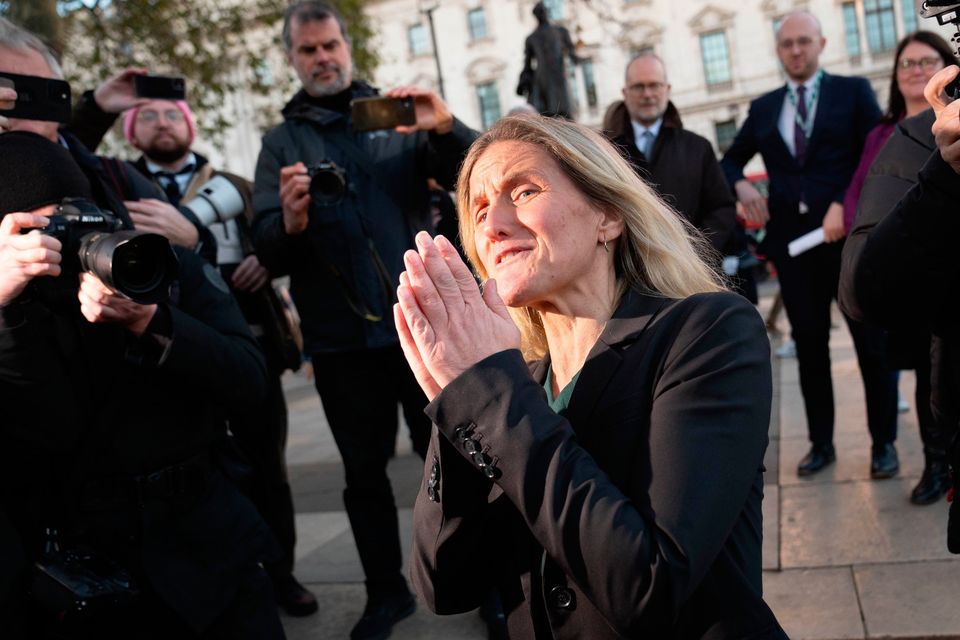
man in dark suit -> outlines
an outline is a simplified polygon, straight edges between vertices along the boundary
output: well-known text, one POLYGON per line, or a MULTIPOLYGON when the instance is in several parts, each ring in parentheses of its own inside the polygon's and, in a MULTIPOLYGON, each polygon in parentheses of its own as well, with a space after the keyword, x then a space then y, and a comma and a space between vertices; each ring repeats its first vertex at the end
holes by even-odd
MULTIPOLYGON (((819 68, 819 55, 826 43, 817 19, 808 12, 796 12, 785 17, 777 34, 777 52, 788 78, 787 85, 754 100, 747 118, 721 164, 750 221, 767 225, 763 249, 776 265, 782 293, 797 350, 801 388, 806 409, 811 449, 798 465, 798 475, 805 476, 818 472, 836 459, 833 445, 834 407, 829 350, 830 309, 837 292, 843 236, 842 203, 847 184, 858 163, 865 137, 881 116, 879 106, 867 80, 829 75, 819 68), (762 156, 770 181, 768 203, 744 177, 742 168, 758 152, 762 156), (819 227, 823 229, 824 243, 792 258, 788 253, 789 242, 819 227)), ((896 375, 886 362, 885 333, 846 318, 855 346, 865 389, 868 423, 872 441, 871 478, 891 478, 900 468, 893 443, 896 437, 896 375)))

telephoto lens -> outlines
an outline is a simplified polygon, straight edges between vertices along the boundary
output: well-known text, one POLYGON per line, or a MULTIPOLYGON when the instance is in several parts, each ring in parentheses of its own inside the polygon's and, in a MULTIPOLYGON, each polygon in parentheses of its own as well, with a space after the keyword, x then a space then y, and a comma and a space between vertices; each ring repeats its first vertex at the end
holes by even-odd
POLYGON ((90 233, 81 239, 78 253, 81 269, 97 276, 106 286, 141 304, 154 304, 166 299, 179 268, 179 263, 167 239, 158 234, 140 232, 133 230, 124 230, 111 233, 90 233))
POLYGON ((204 227, 216 223, 224 223, 234 218, 245 210, 245 205, 242 195, 235 185, 224 176, 215 176, 198 189, 196 196, 182 206, 189 209, 199 220, 204 227))

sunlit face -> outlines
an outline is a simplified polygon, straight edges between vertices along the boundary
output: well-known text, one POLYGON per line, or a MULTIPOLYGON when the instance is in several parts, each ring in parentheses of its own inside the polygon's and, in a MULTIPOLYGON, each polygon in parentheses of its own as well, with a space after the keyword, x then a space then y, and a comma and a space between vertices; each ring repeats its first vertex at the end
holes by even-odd
MULTIPOLYGON (((0 46, 0 71, 14 74, 34 76, 51 79, 55 77, 43 56, 38 52, 31 49, 14 49, 0 46)), ((29 131, 40 135, 54 142, 58 142, 58 123, 54 122, 27 120, 8 118, 4 131, 29 131)))
POLYGON ((665 113, 670 96, 670 86, 666 80, 666 74, 662 64, 659 60, 651 56, 637 58, 628 66, 626 74, 626 85, 623 89, 624 102, 632 120, 646 126, 652 125, 665 113))
POLYGON ((817 70, 819 66, 819 56, 826 44, 826 40, 822 37, 819 26, 813 17, 805 14, 797 14, 787 17, 783 22, 777 35, 777 53, 785 71, 790 78, 798 82, 803 82, 810 78, 817 70))
POLYGON ((513 141, 493 143, 478 159, 469 177, 470 208, 467 213, 475 226, 475 246, 480 260, 489 276, 496 279, 498 292, 508 306, 528 306, 540 309, 553 307, 567 295, 582 286, 585 275, 595 270, 606 255, 599 241, 605 214, 592 206, 549 155, 532 144, 513 141))
POLYGON ((923 43, 914 41, 906 45, 897 60, 896 72, 897 76, 897 83, 907 103, 924 100, 924 88, 932 76, 944 66, 943 60, 937 50, 923 43))
POLYGON ((336 94, 348 88, 352 80, 352 60, 350 47, 345 38, 336 19, 332 18, 302 22, 295 19, 290 23, 291 48, 288 52, 288 58, 295 70, 304 88, 309 95, 316 97, 336 94))
POLYGON ((173 101, 165 100, 151 100, 140 107, 134 121, 133 144, 149 158, 165 162, 179 159, 188 153, 191 143, 190 129, 185 116, 173 101))

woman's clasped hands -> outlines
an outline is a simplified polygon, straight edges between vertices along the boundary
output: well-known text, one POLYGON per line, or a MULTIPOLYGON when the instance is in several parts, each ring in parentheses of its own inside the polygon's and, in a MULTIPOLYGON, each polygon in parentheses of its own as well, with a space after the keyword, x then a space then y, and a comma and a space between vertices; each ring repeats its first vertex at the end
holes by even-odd
POLYGON ((394 316, 403 351, 420 385, 431 400, 450 382, 469 368, 490 355, 520 346, 520 333, 497 292, 495 280, 488 280, 481 292, 471 272, 463 262, 453 245, 443 236, 432 238, 424 231, 415 237, 419 253, 411 250, 404 255, 405 270, 401 275, 398 290, 398 303, 394 305, 394 316))

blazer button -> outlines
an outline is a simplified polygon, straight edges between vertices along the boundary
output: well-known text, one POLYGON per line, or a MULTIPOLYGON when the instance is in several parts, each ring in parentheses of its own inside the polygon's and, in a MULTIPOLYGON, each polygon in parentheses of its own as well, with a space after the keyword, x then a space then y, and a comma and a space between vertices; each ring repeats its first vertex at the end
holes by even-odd
POLYGON ((436 489, 432 486, 428 486, 427 491, 428 497, 431 501, 439 503, 439 497, 436 489))
POLYGON ((477 452, 472 455, 473 462, 479 467, 483 467, 489 465, 490 459, 486 455, 481 452, 477 452))
POLYGON ((484 473, 487 478, 493 480, 499 477, 499 470, 495 468, 492 464, 482 467, 484 473))
POLYGON ((480 451, 480 446, 479 442, 473 439, 466 439, 463 443, 463 447, 465 451, 471 454, 476 453, 480 451))
POLYGON ((555 608, 566 609, 571 608, 574 600, 574 595, 572 591, 565 587, 558 586, 551 589, 550 594, 550 602, 555 608))

